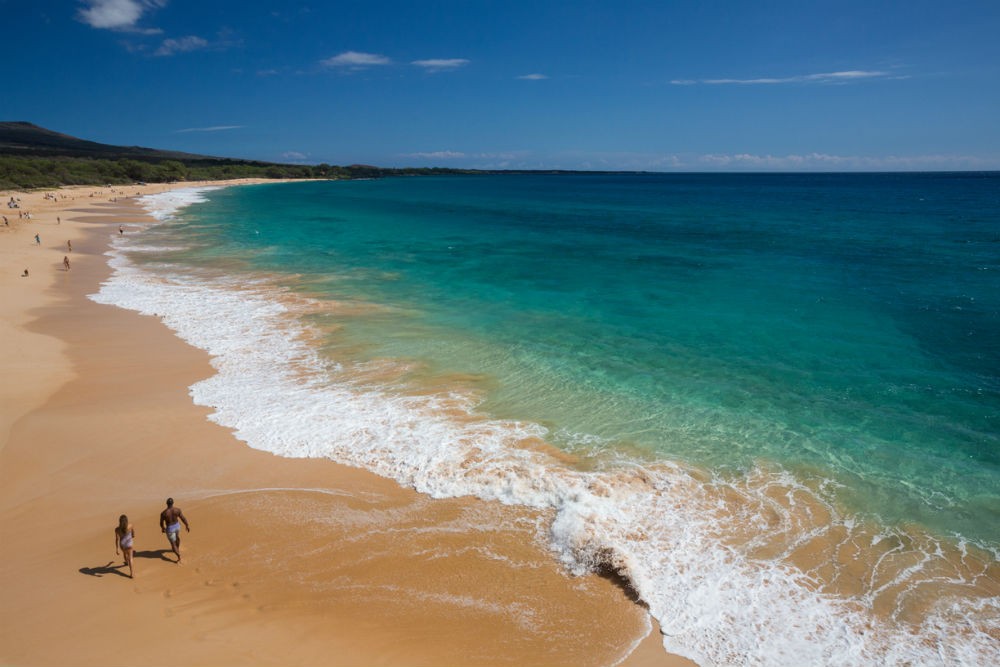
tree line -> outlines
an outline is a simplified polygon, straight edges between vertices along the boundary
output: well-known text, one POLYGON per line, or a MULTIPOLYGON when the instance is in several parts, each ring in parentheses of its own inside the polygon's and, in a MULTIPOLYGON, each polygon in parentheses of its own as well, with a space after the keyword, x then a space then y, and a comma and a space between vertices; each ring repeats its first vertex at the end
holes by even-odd
POLYGON ((352 179, 407 175, 476 173, 468 170, 433 168, 385 168, 362 165, 339 166, 326 164, 312 165, 296 165, 223 159, 214 159, 145 161, 125 158, 119 159, 0 155, 0 189, 24 189, 57 187, 65 185, 93 185, 212 180, 227 180, 245 178, 294 179, 352 179))

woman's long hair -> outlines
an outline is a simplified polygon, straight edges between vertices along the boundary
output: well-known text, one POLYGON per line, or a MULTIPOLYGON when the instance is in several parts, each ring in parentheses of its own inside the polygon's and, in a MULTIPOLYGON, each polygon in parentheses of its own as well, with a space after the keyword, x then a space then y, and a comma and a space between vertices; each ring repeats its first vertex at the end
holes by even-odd
POLYGON ((122 514, 119 519, 119 524, 118 528, 120 535, 124 536, 127 532, 128 526, 129 524, 127 515, 122 514))

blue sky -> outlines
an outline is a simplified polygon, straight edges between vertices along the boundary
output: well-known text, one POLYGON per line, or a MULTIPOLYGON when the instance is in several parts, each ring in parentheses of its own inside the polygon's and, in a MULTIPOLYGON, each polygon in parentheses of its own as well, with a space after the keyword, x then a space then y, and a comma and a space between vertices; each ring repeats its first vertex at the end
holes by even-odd
POLYGON ((630 169, 663 171, 1000 169, 1000 2, 771 1, 739 2, 458 1, 450 2, 200 0, 0 0, 5 29, 0 120, 24 120, 94 141, 284 162, 503 168, 630 169))

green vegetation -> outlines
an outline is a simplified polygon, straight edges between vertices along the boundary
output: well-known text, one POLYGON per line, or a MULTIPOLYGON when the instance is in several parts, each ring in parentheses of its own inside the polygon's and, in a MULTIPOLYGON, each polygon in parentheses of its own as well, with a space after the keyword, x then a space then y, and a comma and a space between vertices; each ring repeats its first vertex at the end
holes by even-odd
POLYGON ((463 173, 459 170, 428 168, 391 169, 359 165, 346 166, 316 165, 295 165, 221 159, 147 161, 134 159, 104 159, 65 157, 46 158, 5 155, 0 154, 0 189, 50 188, 65 185, 94 185, 207 180, 227 180, 245 178, 355 179, 394 176, 453 173, 463 173))
POLYGON ((116 146, 84 140, 21 121, 0 121, 0 189, 50 188, 65 185, 93 185, 251 178, 357 179, 390 176, 447 173, 464 173, 458 170, 436 169, 387 169, 369 166, 294 165, 215 157, 132 146, 116 146))
MULTIPOLYGON (((83 140, 21 121, 0 121, 0 189, 54 188, 64 185, 93 185, 210 180, 228 180, 244 178, 295 179, 366 179, 387 177, 450 174, 516 173, 539 173, 543 172, 494 171, 436 168, 383 168, 364 165, 334 166, 326 164, 312 165, 295 165, 215 157, 132 146, 117 146, 83 140)), ((543 173, 570 173, 549 170, 543 173)))
POLYGON ((15 189, 57 187, 63 185, 89 185, 122 184, 141 182, 167 182, 191 180, 223 180, 252 177, 265 178, 351 178, 332 168, 323 169, 309 166, 283 165, 225 160, 210 161, 206 160, 193 161, 167 160, 156 162, 131 159, 103 159, 64 157, 47 158, 0 155, 0 189, 15 189))

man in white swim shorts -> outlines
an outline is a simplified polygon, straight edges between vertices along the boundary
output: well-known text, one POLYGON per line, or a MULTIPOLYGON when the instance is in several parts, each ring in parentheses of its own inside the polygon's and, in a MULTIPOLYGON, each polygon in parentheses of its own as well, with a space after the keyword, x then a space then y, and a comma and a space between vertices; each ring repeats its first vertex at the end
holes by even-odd
POLYGON ((177 562, 181 563, 181 557, 180 548, 181 544, 180 537, 180 528, 182 523, 187 531, 190 532, 189 523, 180 508, 174 507, 173 497, 166 500, 166 509, 161 512, 160 519, 161 532, 165 533, 167 537, 173 552, 177 557, 177 562))

